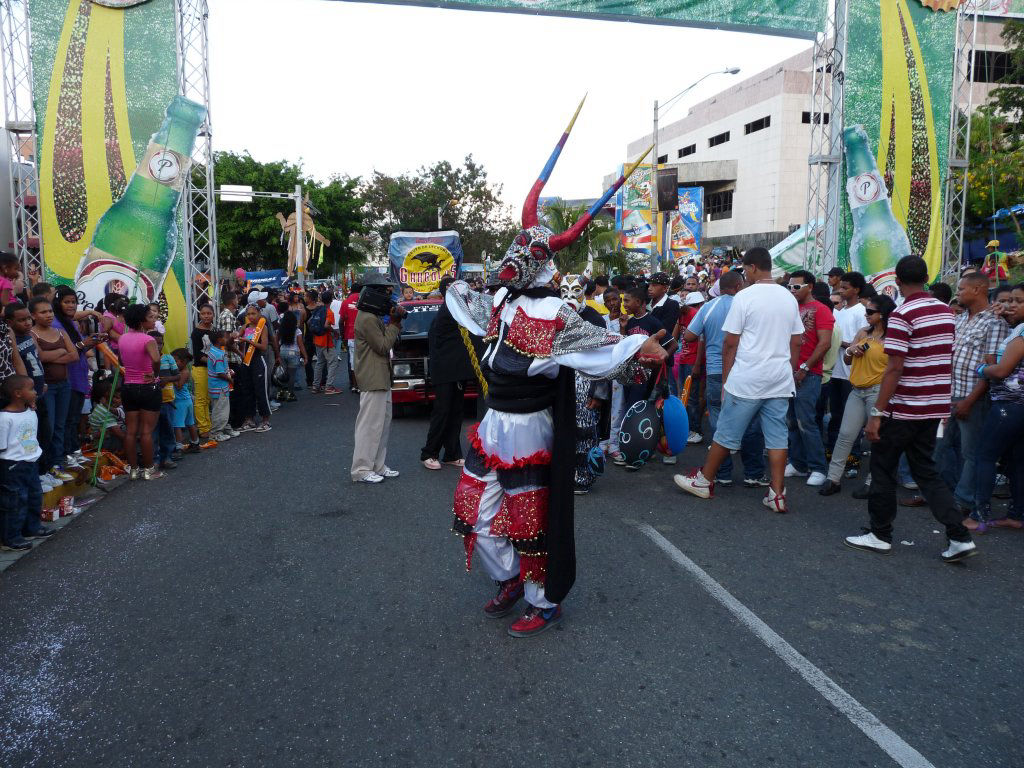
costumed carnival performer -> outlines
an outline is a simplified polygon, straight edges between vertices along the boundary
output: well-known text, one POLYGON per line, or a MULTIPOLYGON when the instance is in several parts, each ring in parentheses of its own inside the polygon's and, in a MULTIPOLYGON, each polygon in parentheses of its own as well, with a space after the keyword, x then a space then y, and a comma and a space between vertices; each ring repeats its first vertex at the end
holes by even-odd
POLYGON ((548 286, 556 271, 552 254, 574 242, 647 153, 625 170, 615 184, 567 232, 556 234, 538 224, 537 202, 582 107, 582 101, 525 202, 521 229, 505 255, 498 274, 502 287, 492 296, 472 291, 463 280, 452 284, 445 301, 457 323, 488 343, 481 362, 488 387, 484 420, 469 430, 469 450, 454 498, 454 531, 463 536, 468 570, 474 556, 498 586, 497 595, 483 608, 486 615, 497 619, 512 612, 518 600, 525 596, 529 608, 508 630, 513 637, 531 636, 547 629, 562 616, 560 604, 576 579, 573 527, 573 479, 575 464, 575 371, 596 379, 615 379, 639 383, 646 379, 645 367, 660 367, 667 356, 658 337, 620 337, 585 321, 548 286))

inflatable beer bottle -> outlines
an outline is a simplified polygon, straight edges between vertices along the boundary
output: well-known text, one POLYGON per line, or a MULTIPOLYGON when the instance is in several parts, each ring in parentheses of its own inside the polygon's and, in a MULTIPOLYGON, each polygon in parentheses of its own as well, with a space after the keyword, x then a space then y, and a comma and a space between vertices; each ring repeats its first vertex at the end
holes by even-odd
POLYGON ((895 291, 892 273, 898 260, 911 252, 909 240, 904 229, 894 216, 884 180, 880 174, 865 131, 859 124, 844 129, 844 138, 848 178, 847 190, 854 230, 850 245, 850 260, 852 269, 868 277, 887 273, 887 277, 872 281, 879 292, 884 288, 895 291))
POLYGON ((169 105, 160 128, 152 138, 122 197, 111 206, 99 220, 91 242, 76 273, 76 287, 91 307, 108 293, 123 293, 140 302, 149 302, 156 299, 175 253, 178 231, 177 208, 191 163, 191 156, 197 132, 206 117, 205 107, 177 95, 169 105))

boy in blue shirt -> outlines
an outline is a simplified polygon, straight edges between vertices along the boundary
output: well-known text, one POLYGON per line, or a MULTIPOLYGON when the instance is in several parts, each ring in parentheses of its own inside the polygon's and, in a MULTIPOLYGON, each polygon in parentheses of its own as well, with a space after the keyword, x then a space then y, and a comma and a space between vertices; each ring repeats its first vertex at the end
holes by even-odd
POLYGON ((208 388, 212 425, 210 434, 217 442, 222 442, 240 434, 229 427, 230 405, 229 395, 231 378, 231 372, 227 361, 226 342, 229 334, 221 329, 208 333, 211 345, 207 355, 208 388))
POLYGON ((178 371, 178 376, 174 384, 174 417, 172 422, 175 432, 176 440, 183 453, 197 453, 201 451, 198 431, 195 419, 192 393, 189 387, 191 375, 190 363, 193 357, 185 348, 179 348, 172 352, 178 371), (186 428, 188 431, 189 443, 186 447, 183 441, 186 428))

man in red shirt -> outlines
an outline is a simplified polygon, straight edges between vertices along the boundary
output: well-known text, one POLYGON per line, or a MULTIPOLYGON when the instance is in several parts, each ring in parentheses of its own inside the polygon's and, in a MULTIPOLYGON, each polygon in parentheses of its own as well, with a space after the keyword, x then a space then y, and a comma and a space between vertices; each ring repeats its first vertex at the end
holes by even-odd
POLYGON ((949 488, 937 473, 933 459, 938 425, 951 413, 953 317, 950 308, 926 292, 927 264, 919 256, 905 256, 898 262, 895 272, 896 283, 905 302, 890 314, 885 343, 888 362, 882 378, 876 404, 871 410, 865 433, 873 445, 871 453, 871 487, 869 499, 870 533, 846 538, 846 545, 856 549, 885 554, 891 553, 893 523, 897 510, 897 467, 901 454, 906 456, 912 476, 936 519, 945 526, 949 545, 941 555, 943 562, 957 562, 978 553, 949 488))
POLYGON ((342 342, 346 351, 347 367, 351 392, 358 391, 354 371, 355 349, 354 330, 356 317, 358 313, 357 304, 362 287, 358 282, 353 282, 350 295, 343 301, 341 309, 341 322, 342 342))
POLYGON ((796 393, 790 405, 789 424, 789 453, 790 461, 785 470, 785 477, 807 477, 807 485, 822 486, 826 479, 827 466, 822 438, 816 419, 816 409, 821 390, 824 356, 830 347, 835 321, 832 311, 811 296, 815 278, 809 271, 801 270, 790 274, 788 286, 797 300, 800 314, 805 330, 798 360, 798 366, 794 373, 796 393))

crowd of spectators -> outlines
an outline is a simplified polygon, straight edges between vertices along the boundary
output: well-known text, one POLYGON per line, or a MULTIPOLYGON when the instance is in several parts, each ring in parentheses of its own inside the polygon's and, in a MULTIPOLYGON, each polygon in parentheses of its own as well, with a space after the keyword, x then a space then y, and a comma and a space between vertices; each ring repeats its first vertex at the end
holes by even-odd
MULTIPOLYGON (((19 551, 53 532, 40 521, 46 494, 63 495, 89 479, 104 483, 123 473, 131 480, 153 481, 175 468, 185 455, 202 453, 248 432, 259 434, 271 431, 271 415, 305 387, 314 393, 339 394, 340 354, 351 335, 356 293, 344 298, 336 289, 302 291, 222 290, 218 307, 210 301, 199 306, 187 345, 166 349, 166 305, 131 303, 124 295, 109 293, 96 308, 85 307, 72 287, 22 279, 18 258, 0 253, 0 512, 0 548, 19 551)), ((349 386, 356 387, 350 371, 349 386)))

